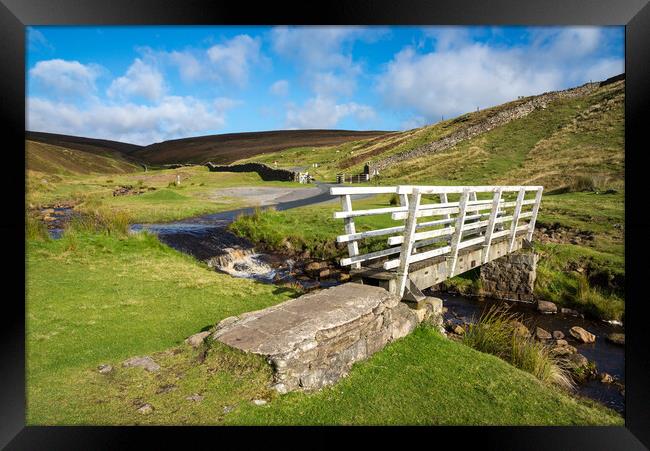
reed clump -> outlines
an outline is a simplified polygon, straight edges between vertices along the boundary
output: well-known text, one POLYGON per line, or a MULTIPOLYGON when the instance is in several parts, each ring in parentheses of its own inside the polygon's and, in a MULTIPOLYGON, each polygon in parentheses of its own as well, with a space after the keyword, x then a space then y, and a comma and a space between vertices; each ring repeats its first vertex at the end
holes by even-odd
POLYGON ((560 358, 551 355, 549 346, 537 341, 528 334, 523 334, 518 332, 522 323, 522 315, 510 312, 508 306, 502 305, 494 305, 484 312, 475 324, 471 324, 462 339, 462 343, 479 351, 495 355, 507 361, 515 367, 532 374, 542 382, 556 385, 565 389, 573 389, 574 385, 569 369, 560 358))

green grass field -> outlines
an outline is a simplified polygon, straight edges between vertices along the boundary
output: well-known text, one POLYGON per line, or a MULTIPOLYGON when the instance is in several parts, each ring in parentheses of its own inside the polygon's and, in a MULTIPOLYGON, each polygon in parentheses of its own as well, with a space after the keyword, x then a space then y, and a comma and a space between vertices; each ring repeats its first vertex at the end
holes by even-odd
POLYGON ((199 353, 181 342, 192 333, 207 329, 225 317, 269 306, 299 294, 294 291, 219 274, 186 256, 161 245, 154 237, 145 234, 133 236, 72 232, 60 240, 29 240, 27 250, 27 424, 454 424, 622 424, 622 417, 589 401, 573 398, 496 358, 441 337, 437 332, 424 328, 392 344, 367 361, 355 365, 350 376, 337 385, 315 394, 295 393, 281 397, 270 390, 270 369, 262 359, 214 344, 200 363, 199 353), (139 368, 121 368, 121 362, 128 357, 149 354, 163 367, 158 373, 148 373, 139 368), (145 401, 155 407, 151 415, 141 415, 136 409, 145 401), (110 364, 116 368, 109 376, 98 373, 97 365, 110 364), (255 406, 250 402, 255 399, 268 400, 267 406, 255 406), (199 401, 185 399, 196 393, 204 398, 199 401))
POLYGON ((108 209, 125 213, 135 222, 163 222, 238 208, 257 205, 255 200, 219 196, 219 189, 246 186, 262 186, 287 188, 296 187, 305 188, 305 185, 291 182, 265 182, 255 173, 221 173, 211 172, 204 166, 189 167, 123 174, 93 174, 61 175, 40 173, 29 171, 27 179, 27 203, 33 207, 60 202, 71 201, 75 203, 78 210, 108 209), (135 189, 146 190, 143 194, 135 195, 113 196, 113 191, 120 186, 131 186, 135 189), (181 185, 175 186, 176 176, 181 177, 181 185))

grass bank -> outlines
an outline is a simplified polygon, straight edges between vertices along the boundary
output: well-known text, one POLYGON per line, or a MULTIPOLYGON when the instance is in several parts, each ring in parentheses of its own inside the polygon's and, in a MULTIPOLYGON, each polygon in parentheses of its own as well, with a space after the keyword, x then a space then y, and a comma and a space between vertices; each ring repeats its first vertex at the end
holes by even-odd
POLYGON ((289 182, 265 182, 255 173, 218 173, 210 172, 203 166, 181 168, 122 174, 94 174, 78 175, 50 174, 33 171, 27 171, 27 205, 35 208, 42 205, 49 205, 59 202, 73 202, 80 211, 104 208, 119 211, 129 215, 135 222, 158 222, 169 221, 243 207, 256 205, 255 200, 222 196, 218 193, 218 189, 247 186, 263 186, 289 188, 296 187, 305 188, 305 185, 289 182), (128 187, 141 194, 134 194, 114 196, 112 192, 121 187, 128 187), (180 180, 180 186, 175 185, 178 176, 180 180))
MULTIPOLYGON (((27 246, 27 337, 27 406, 29 423, 84 422, 84 417, 75 401, 86 388, 76 368, 82 372, 104 362, 165 349, 180 343, 186 337, 228 316, 262 308, 287 299, 295 293, 290 290, 230 277, 210 270, 204 265, 163 245, 153 236, 145 234, 126 236, 115 233, 95 233, 79 231, 67 234, 60 240, 29 240, 27 246)), ((101 410, 101 405, 92 407, 101 410)))

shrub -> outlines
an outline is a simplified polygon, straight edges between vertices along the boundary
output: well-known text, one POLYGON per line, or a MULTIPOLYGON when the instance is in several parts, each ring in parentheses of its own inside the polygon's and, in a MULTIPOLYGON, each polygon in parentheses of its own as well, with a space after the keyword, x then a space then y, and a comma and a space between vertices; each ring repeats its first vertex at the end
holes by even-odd
POLYGON ((575 192, 586 191, 596 191, 596 186, 593 177, 580 175, 575 177, 572 181, 570 186, 571 190, 575 192))

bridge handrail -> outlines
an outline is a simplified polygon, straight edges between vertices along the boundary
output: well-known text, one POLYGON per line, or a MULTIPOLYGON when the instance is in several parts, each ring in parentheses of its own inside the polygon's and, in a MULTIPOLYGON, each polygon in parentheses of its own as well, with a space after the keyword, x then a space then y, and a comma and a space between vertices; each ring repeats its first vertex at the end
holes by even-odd
POLYGON ((513 250, 517 234, 526 231, 526 239, 531 241, 542 197, 543 186, 432 186, 402 185, 388 187, 330 187, 330 194, 341 196, 342 211, 333 213, 335 219, 344 219, 346 233, 336 237, 338 243, 348 243, 348 257, 340 260, 341 265, 349 265, 359 269, 362 262, 398 254, 399 258, 389 259, 383 263, 383 269, 388 270, 398 268, 398 290, 403 294, 409 264, 447 254, 449 277, 453 277, 459 250, 479 244, 483 245, 482 263, 487 262, 492 240, 509 235, 509 251, 513 250), (362 210, 353 210, 351 195, 395 194, 399 196, 400 206, 362 210), (356 232, 354 217, 390 214, 392 220, 405 220, 404 225, 356 232), (390 235, 387 239, 387 245, 392 247, 360 255, 357 240, 390 235), (433 195, 440 196, 440 203, 421 204, 421 195, 433 195), (429 249, 417 254, 417 249, 438 244, 446 241, 446 246, 429 249), (507 201, 501 197, 506 193, 517 193, 517 201, 507 201), (460 194, 459 202, 448 202, 447 194, 460 194), (444 218, 418 223, 417 218, 441 216, 444 218), (477 199, 477 193, 492 193, 492 199, 477 199), (526 193, 535 192, 534 199, 525 199, 526 193), (513 214, 506 214, 505 209, 514 208, 513 214), (528 219, 528 223, 520 225, 520 219, 528 219), (475 235, 479 237, 466 240, 462 238, 475 235), (533 206, 531 211, 521 211, 528 206, 533 206), (508 229, 503 228, 506 222, 511 222, 508 229))

